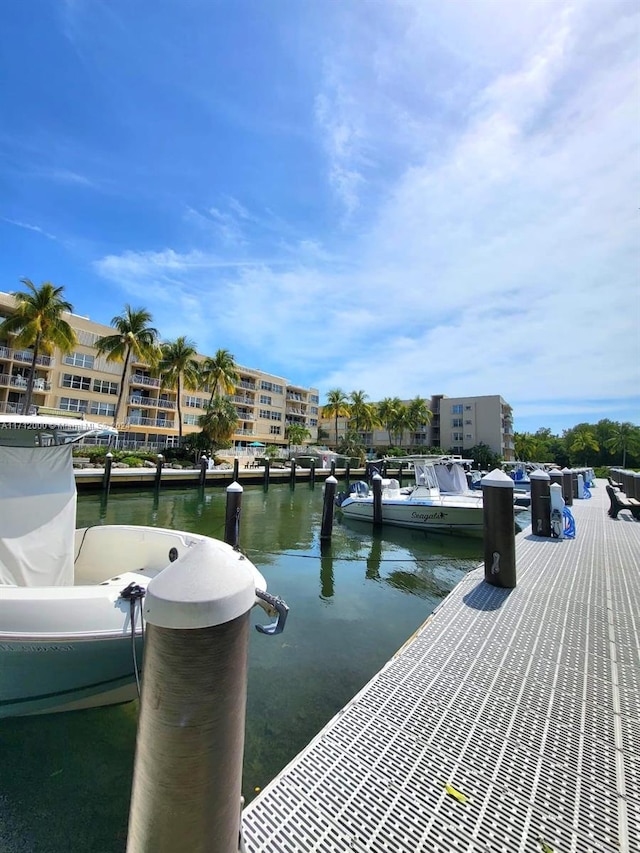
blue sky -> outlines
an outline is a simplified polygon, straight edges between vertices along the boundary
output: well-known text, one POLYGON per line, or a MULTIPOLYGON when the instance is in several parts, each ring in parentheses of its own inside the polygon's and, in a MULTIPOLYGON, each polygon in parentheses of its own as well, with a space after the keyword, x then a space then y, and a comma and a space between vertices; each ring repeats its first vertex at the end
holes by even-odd
POLYGON ((554 431, 603 417, 640 423, 640 93, 638 88, 640 15, 636 2, 581 0, 451 0, 368 0, 26 0, 5 5, 0 60, 0 290, 19 290, 21 277, 63 285, 77 312, 106 324, 127 302, 150 309, 165 340, 187 333, 204 353, 228 347, 239 362, 321 389, 365 390, 373 400, 387 396, 500 394, 512 404, 518 431, 550 426, 554 431))

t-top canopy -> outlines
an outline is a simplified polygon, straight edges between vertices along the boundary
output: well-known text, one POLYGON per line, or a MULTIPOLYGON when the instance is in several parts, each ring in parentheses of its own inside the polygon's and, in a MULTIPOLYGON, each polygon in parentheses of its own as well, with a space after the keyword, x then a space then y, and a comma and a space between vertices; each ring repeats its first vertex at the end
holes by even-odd
POLYGON ((0 415, 0 445, 19 447, 40 447, 65 444, 78 441, 83 438, 90 435, 101 437, 114 437, 118 436, 118 431, 103 424, 70 417, 29 415, 0 415))

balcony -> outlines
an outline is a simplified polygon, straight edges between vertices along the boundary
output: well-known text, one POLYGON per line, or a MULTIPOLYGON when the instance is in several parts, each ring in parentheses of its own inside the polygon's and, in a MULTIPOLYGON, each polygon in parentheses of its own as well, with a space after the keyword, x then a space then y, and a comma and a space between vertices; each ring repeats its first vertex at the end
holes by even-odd
POLYGON ((144 385, 150 387, 159 388, 161 385, 161 380, 156 378, 147 376, 140 374, 133 374, 130 379, 130 384, 135 384, 144 385))
MULTIPOLYGON (((7 414, 25 414, 24 409, 24 403, 6 402, 0 402, 0 413, 7 414)), ((28 412, 31 416, 37 414, 37 406, 31 405, 28 412)))
POLYGON ((235 395, 230 397, 230 400, 235 403, 251 405, 252 407, 255 403, 255 399, 247 396, 235 395))
POLYGON ((128 403, 131 405, 144 408, 145 407, 150 407, 167 409, 172 410, 176 410, 176 405, 175 401, 143 396, 131 395, 128 399, 128 403))
POLYGON ((254 430, 250 429, 237 429, 234 431, 234 435, 238 435, 253 436, 256 434, 254 430))
POLYGON ((254 383, 249 382, 245 380, 241 380, 238 384, 237 382, 237 387, 240 387, 248 389, 254 391, 256 390, 256 384, 254 383))
POLYGON ((172 420, 167 420, 151 418, 139 416, 134 416, 126 419, 124 424, 127 426, 140 426, 170 429, 174 429, 175 422, 172 420))
MULTIPOLYGON (((17 350, 13 352, 13 360, 31 364, 33 357, 33 352, 29 350, 17 350)), ((55 363, 53 358, 45 355, 40 355, 36 360, 37 365, 45 367, 50 367, 55 363)))
MULTIPOLYGON (((27 387, 27 379, 23 376, 7 374, 0 374, 0 387, 10 387, 15 388, 21 391, 25 391, 27 387)), ((41 378, 36 378, 34 382, 33 391, 36 392, 44 392, 51 389, 51 383, 48 381, 41 378)))

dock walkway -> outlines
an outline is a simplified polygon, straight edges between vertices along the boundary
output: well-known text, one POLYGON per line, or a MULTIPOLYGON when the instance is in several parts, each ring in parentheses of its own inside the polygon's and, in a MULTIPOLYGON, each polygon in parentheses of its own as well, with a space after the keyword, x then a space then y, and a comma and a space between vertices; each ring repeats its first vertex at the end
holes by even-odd
POLYGON ((633 853, 640 850, 640 525, 625 511, 616 521, 608 517, 605 481, 598 481, 591 500, 574 501, 576 539, 552 540, 521 533, 517 546, 517 587, 510 592, 485 584, 483 567, 467 575, 403 648, 243 812, 243 835, 247 853, 455 853, 633 853))

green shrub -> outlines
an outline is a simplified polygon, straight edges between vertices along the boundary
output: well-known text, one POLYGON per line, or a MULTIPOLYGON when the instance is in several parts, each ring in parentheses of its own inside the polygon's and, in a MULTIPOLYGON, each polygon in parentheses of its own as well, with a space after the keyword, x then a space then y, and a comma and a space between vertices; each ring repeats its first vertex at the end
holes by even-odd
POLYGON ((120 461, 126 465, 131 468, 135 468, 144 467, 143 464, 144 460, 142 458, 135 456, 125 456, 125 457, 116 461, 120 461))

